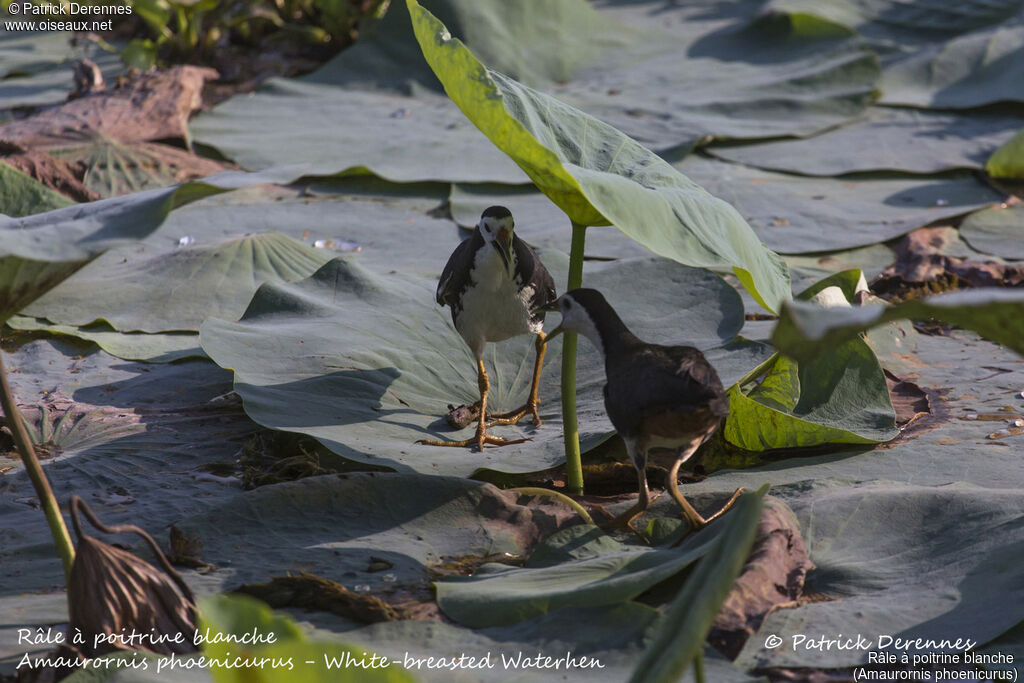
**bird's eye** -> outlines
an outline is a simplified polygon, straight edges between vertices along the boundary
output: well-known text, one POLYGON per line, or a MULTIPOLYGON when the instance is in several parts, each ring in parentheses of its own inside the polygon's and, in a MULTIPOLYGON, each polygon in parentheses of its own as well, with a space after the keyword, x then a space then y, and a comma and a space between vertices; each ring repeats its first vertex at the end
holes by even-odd
POLYGON ((572 306, 572 304, 571 300, 567 299, 563 301, 563 306, 565 310, 571 310, 572 306))
POLYGON ((484 228, 489 234, 491 231, 491 227, 487 224, 486 225, 485 223, 484 228))

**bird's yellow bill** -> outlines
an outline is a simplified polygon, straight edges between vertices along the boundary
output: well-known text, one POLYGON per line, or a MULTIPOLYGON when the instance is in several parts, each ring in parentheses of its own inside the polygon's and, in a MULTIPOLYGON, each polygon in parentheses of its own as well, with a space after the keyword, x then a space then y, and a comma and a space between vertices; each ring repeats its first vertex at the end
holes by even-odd
POLYGON ((548 333, 543 343, 546 344, 550 343, 553 339, 559 335, 564 331, 561 325, 558 325, 555 329, 548 333))

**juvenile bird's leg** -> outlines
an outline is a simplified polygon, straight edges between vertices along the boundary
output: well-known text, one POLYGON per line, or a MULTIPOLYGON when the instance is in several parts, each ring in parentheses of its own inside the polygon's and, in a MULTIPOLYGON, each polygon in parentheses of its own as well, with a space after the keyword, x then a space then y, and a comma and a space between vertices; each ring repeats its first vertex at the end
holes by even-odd
POLYGON ((545 341, 546 335, 541 331, 537 336, 535 343, 536 352, 534 370, 530 394, 527 402, 518 409, 506 413, 489 415, 487 419, 492 419, 488 426, 517 424, 526 414, 531 414, 535 425, 539 427, 543 423, 539 417, 537 407, 539 405, 538 394, 541 371, 546 349, 545 341))
POLYGON ((638 499, 635 504, 623 513, 611 520, 600 525, 604 529, 608 530, 613 529, 629 530, 639 534, 631 525, 632 521, 647 509, 650 503, 650 497, 646 477, 646 452, 640 452, 632 458, 638 475, 638 499))
POLYGON ((482 451, 485 443, 499 446, 525 442, 528 439, 517 439, 511 440, 493 436, 487 434, 487 424, 485 418, 487 398, 489 391, 489 379, 482 359, 477 359, 478 385, 480 392, 480 411, 477 429, 475 437, 459 441, 425 440, 419 440, 415 443, 435 446, 464 447, 476 444, 478 449, 482 451))
POLYGON ((722 515, 729 510, 738 498, 745 491, 739 487, 727 502, 715 513, 707 518, 702 517, 684 497, 679 490, 677 478, 679 469, 682 463, 689 459, 699 447, 703 441, 699 440, 681 449, 667 477, 666 486, 671 496, 682 507, 682 513, 694 530, 702 528, 722 515))

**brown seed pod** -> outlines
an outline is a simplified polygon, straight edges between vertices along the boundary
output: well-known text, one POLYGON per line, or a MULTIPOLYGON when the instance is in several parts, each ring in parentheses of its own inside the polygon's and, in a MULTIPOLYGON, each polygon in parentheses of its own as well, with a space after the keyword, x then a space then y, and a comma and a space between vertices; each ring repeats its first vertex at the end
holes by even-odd
POLYGON ((165 655, 191 653, 197 649, 193 643, 196 617, 195 601, 192 592, 170 564, 157 544, 145 531, 134 525, 107 526, 101 523, 80 497, 73 496, 71 502, 72 523, 79 543, 68 586, 69 606, 69 635, 82 634, 77 647, 85 657, 94 657, 118 650, 142 649, 165 655), (163 571, 130 553, 83 534, 79 519, 80 511, 95 528, 105 533, 136 533, 144 539, 156 557, 163 571))

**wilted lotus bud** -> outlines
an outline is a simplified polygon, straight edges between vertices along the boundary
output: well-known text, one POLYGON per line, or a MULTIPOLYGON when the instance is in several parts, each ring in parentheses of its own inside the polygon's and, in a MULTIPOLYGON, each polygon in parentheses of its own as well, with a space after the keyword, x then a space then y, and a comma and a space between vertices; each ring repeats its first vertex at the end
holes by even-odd
POLYGON ((84 657, 95 657, 118 650, 142 649, 165 655, 196 652, 193 642, 196 617, 195 601, 192 592, 170 564, 157 544, 144 530, 132 524, 108 527, 100 522, 80 497, 73 496, 71 502, 72 521, 78 544, 68 586, 70 620, 69 639, 80 633, 76 647, 84 657), (83 534, 78 517, 80 511, 94 527, 105 533, 135 533, 145 539, 164 571, 125 551, 83 534))

